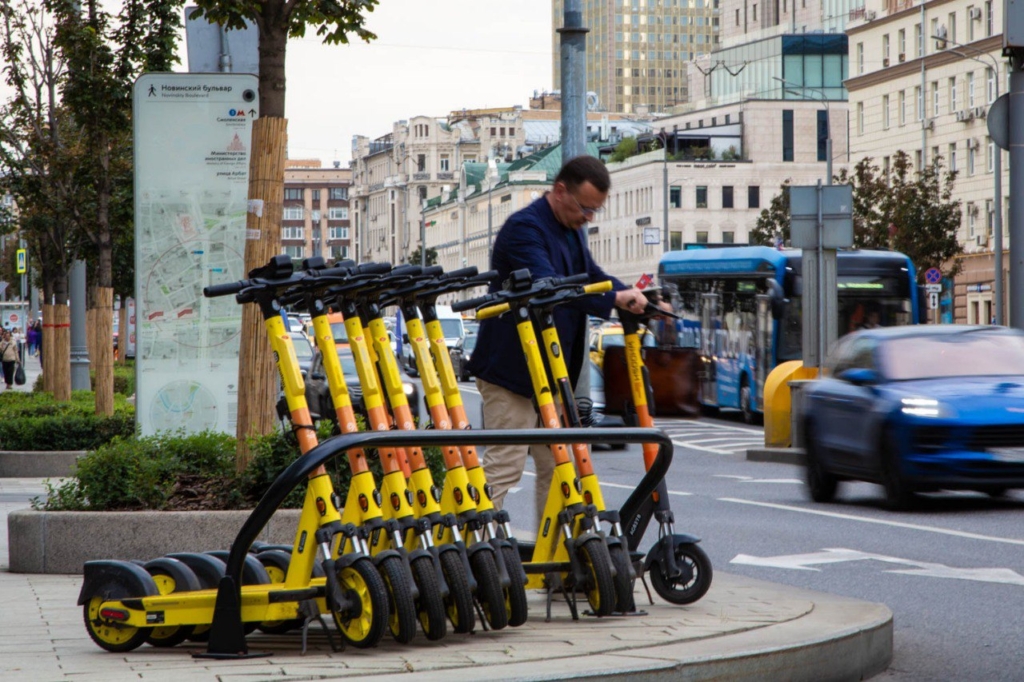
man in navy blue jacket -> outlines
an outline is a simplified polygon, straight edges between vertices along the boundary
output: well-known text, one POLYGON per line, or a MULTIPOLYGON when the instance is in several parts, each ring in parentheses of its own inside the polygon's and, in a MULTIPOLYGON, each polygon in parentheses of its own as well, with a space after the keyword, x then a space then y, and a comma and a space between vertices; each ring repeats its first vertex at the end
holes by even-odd
MULTIPOLYGON (((573 385, 578 382, 589 349, 586 336, 588 315, 608 319, 614 306, 641 313, 647 300, 638 289, 631 288, 609 275, 595 263, 580 230, 601 210, 610 189, 610 176, 601 160, 588 156, 579 156, 566 163, 556 177, 551 191, 511 216, 499 231, 493 247, 491 268, 499 273, 490 290, 497 290, 514 270, 528 268, 535 279, 588 273, 591 282, 613 281, 613 292, 585 297, 555 308, 554 318, 573 385)), ((469 363, 484 402, 484 421, 487 429, 525 429, 540 426, 532 400, 533 389, 514 321, 507 315, 481 322, 477 345, 469 363)), ((521 478, 528 452, 533 457, 536 471, 535 501, 538 521, 542 515, 554 467, 553 457, 548 446, 488 446, 483 462, 488 481, 493 488, 492 501, 500 508, 506 494, 521 478)))

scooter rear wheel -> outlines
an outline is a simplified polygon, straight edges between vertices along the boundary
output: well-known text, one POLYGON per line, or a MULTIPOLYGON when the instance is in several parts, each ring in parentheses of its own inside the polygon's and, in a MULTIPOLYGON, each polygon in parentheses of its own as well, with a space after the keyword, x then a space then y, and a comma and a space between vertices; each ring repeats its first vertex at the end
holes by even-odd
POLYGON ((490 551, 482 550, 471 554, 469 558, 474 577, 477 582, 477 599, 481 606, 488 624, 494 630, 504 629, 508 624, 508 613, 506 609, 505 595, 501 583, 495 560, 494 554, 490 551))
POLYGON ((675 560, 682 570, 682 575, 675 579, 665 576, 661 564, 654 565, 650 573, 652 584, 658 594, 668 602, 678 605, 691 604, 705 595, 711 585, 713 573, 711 561, 704 551, 696 544, 686 543, 675 546, 675 560))
POLYGON ((462 634, 473 632, 475 625, 475 617, 472 596, 464 566, 459 551, 443 551, 438 555, 445 580, 449 587, 449 595, 445 602, 447 615, 453 626, 454 632, 462 634))
MULTIPOLYGON (((161 595, 200 590, 199 581, 194 572, 186 565, 180 561, 164 557, 145 563, 144 568, 150 573, 161 595)), ((195 625, 182 625, 178 626, 159 626, 152 628, 145 641, 152 646, 167 648, 177 646, 190 637, 195 629, 195 625)))
POLYGON ((501 556, 510 578, 510 586, 505 590, 506 604, 506 609, 508 616, 508 626, 517 627, 526 622, 528 615, 527 597, 523 575, 523 571, 520 558, 511 546, 501 546, 501 556))
POLYGON ((331 612, 339 631, 345 640, 357 648, 369 648, 378 644, 388 627, 388 592, 380 575, 370 559, 363 557, 345 566, 341 566, 337 572, 337 579, 343 592, 348 592, 355 602, 355 606, 343 613, 331 612))
POLYGON ((616 607, 616 591, 611 569, 612 565, 607 546, 602 537, 596 535, 582 542, 578 548, 579 558, 588 577, 587 583, 584 587, 588 601, 594 614, 598 616, 607 616, 612 614, 616 607))

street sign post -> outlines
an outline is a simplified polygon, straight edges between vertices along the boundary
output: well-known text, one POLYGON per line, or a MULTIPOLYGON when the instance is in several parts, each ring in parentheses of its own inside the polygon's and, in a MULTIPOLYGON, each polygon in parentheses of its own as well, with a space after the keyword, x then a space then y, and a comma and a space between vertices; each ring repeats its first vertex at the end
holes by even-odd
POLYGON ((17 274, 25 274, 27 271, 27 253, 26 249, 17 249, 16 254, 16 270, 17 274))

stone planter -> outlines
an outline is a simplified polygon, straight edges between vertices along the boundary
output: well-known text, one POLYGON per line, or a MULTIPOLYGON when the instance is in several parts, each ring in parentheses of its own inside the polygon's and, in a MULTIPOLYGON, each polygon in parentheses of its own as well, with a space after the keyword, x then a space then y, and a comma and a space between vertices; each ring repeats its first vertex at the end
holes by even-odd
POLYGON ((71 476, 76 460, 85 455, 87 451, 0 451, 0 478, 58 478, 71 476))
MULTIPOLYGON (((8 515, 9 571, 15 573, 81 574, 85 561, 99 559, 148 560, 174 552, 199 552, 228 548, 251 511, 211 511, 189 512, 155 511, 109 512, 50 512, 18 509, 8 515)), ((301 510, 278 510, 261 533, 258 540, 270 543, 292 544, 301 510)))

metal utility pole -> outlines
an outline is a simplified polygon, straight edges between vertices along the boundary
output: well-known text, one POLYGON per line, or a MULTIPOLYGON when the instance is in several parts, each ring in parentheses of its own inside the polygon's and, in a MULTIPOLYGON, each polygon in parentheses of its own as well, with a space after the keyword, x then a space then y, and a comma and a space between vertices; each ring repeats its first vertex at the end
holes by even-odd
POLYGON ((583 27, 582 0, 564 0, 563 17, 563 27, 556 30, 560 35, 561 91, 561 127, 562 163, 586 153, 586 34, 590 30, 583 27))
MULTIPOLYGON (((1010 196, 1022 197, 1024 190, 1024 70, 1024 3, 1012 0, 1007 0, 1004 5, 1003 54, 1010 58, 1009 125, 1010 196)), ((1012 200, 1009 207, 1010 263, 1010 308, 1009 325, 1024 330, 1024 201, 1012 200)))
POLYGON ((75 260, 72 266, 70 274, 70 350, 71 390, 90 390, 91 386, 89 371, 89 364, 86 325, 86 262, 82 260, 75 260))

